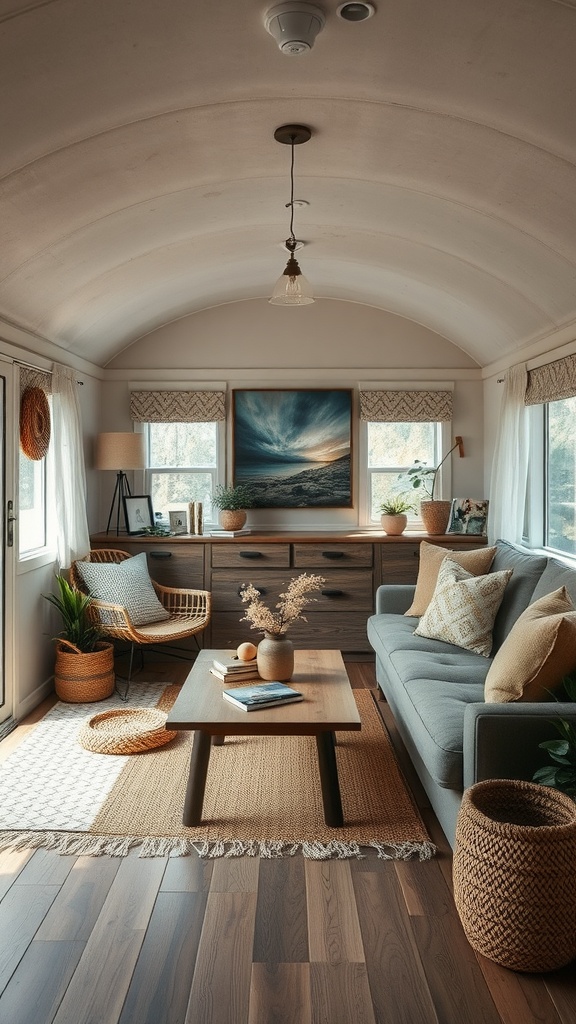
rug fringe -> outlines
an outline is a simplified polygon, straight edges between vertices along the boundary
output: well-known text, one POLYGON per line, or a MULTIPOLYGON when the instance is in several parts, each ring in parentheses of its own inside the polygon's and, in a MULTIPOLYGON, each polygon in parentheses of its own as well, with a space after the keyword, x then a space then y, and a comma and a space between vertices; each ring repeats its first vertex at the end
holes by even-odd
MULTIPOLYGON (((185 857, 195 852, 202 859, 229 858, 247 856, 269 859, 293 856, 300 851, 305 858, 314 860, 364 858, 363 847, 355 842, 332 841, 328 843, 312 842, 289 843, 278 841, 206 841, 200 842, 180 837, 162 837, 98 836, 82 833, 14 831, 0 833, 0 851, 48 848, 62 855, 126 857, 133 848, 139 847, 139 858, 162 857, 185 857)), ((436 847, 430 842, 407 842, 396 844, 366 843, 364 847, 376 849, 379 859, 397 859, 408 860, 416 857, 421 861, 431 859, 436 853, 436 847)))

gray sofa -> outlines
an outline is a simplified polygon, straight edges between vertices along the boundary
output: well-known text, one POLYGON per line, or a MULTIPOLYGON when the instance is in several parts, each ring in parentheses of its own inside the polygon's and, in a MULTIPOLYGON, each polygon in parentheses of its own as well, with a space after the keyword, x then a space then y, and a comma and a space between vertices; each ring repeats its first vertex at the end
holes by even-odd
MULTIPOLYGON (((463 789, 487 778, 514 778, 530 780, 536 768, 551 762, 538 745, 544 739, 559 738, 550 718, 556 713, 576 724, 576 703, 485 703, 484 682, 492 659, 444 642, 413 635, 419 619, 403 615, 412 603, 414 586, 384 585, 377 590, 375 614, 368 620, 368 637, 376 655, 376 678, 393 713, 398 729, 446 836, 452 845, 463 789)), ((576 570, 558 561, 499 540, 491 571, 513 570, 495 621, 493 657, 520 614, 534 601, 564 585, 576 606, 576 570)))

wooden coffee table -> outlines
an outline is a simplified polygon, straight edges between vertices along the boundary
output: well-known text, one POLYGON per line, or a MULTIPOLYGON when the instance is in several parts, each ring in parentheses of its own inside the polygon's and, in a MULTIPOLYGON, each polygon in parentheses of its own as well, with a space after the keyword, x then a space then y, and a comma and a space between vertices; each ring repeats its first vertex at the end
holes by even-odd
POLYGON ((221 743, 226 735, 314 735, 316 739, 325 821, 331 827, 343 826, 343 816, 335 750, 335 733, 340 730, 361 730, 361 722, 340 651, 318 650, 295 650, 295 672, 288 684, 303 693, 305 700, 296 703, 248 712, 238 709, 222 696, 223 689, 232 687, 216 679, 209 671, 215 656, 230 655, 230 651, 202 650, 168 716, 166 728, 172 730, 195 730, 183 816, 184 826, 200 825, 212 742, 221 743))

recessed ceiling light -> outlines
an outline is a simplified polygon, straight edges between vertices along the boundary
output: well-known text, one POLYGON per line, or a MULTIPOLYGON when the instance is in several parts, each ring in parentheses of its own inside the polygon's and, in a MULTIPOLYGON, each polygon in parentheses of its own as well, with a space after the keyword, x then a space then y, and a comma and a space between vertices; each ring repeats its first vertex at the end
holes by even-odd
POLYGON ((360 22, 366 20, 375 14, 375 8, 373 4, 366 2, 350 2, 342 3, 337 9, 337 15, 343 20, 350 22, 360 22))

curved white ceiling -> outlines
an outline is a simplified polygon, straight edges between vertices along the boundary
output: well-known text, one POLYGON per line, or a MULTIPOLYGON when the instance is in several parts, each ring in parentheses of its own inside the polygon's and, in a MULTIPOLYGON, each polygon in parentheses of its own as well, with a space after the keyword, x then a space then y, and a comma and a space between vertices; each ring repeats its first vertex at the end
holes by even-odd
POLYGON ((286 58, 262 25, 266 7, 249 0, 198 4, 185 0, 46 0, 0 0, 0 316, 102 365, 137 338, 178 317, 219 303, 268 296, 287 256, 279 246, 288 233, 289 149, 273 141, 276 126, 299 121, 313 128, 312 141, 296 149, 296 194, 310 203, 295 212, 296 235, 307 242, 299 260, 317 296, 365 303, 413 319, 443 335, 483 366, 576 321, 576 69, 576 8, 565 0, 382 0, 375 17, 362 24, 345 24, 336 15, 337 0, 321 0, 327 23, 310 54, 286 58))

